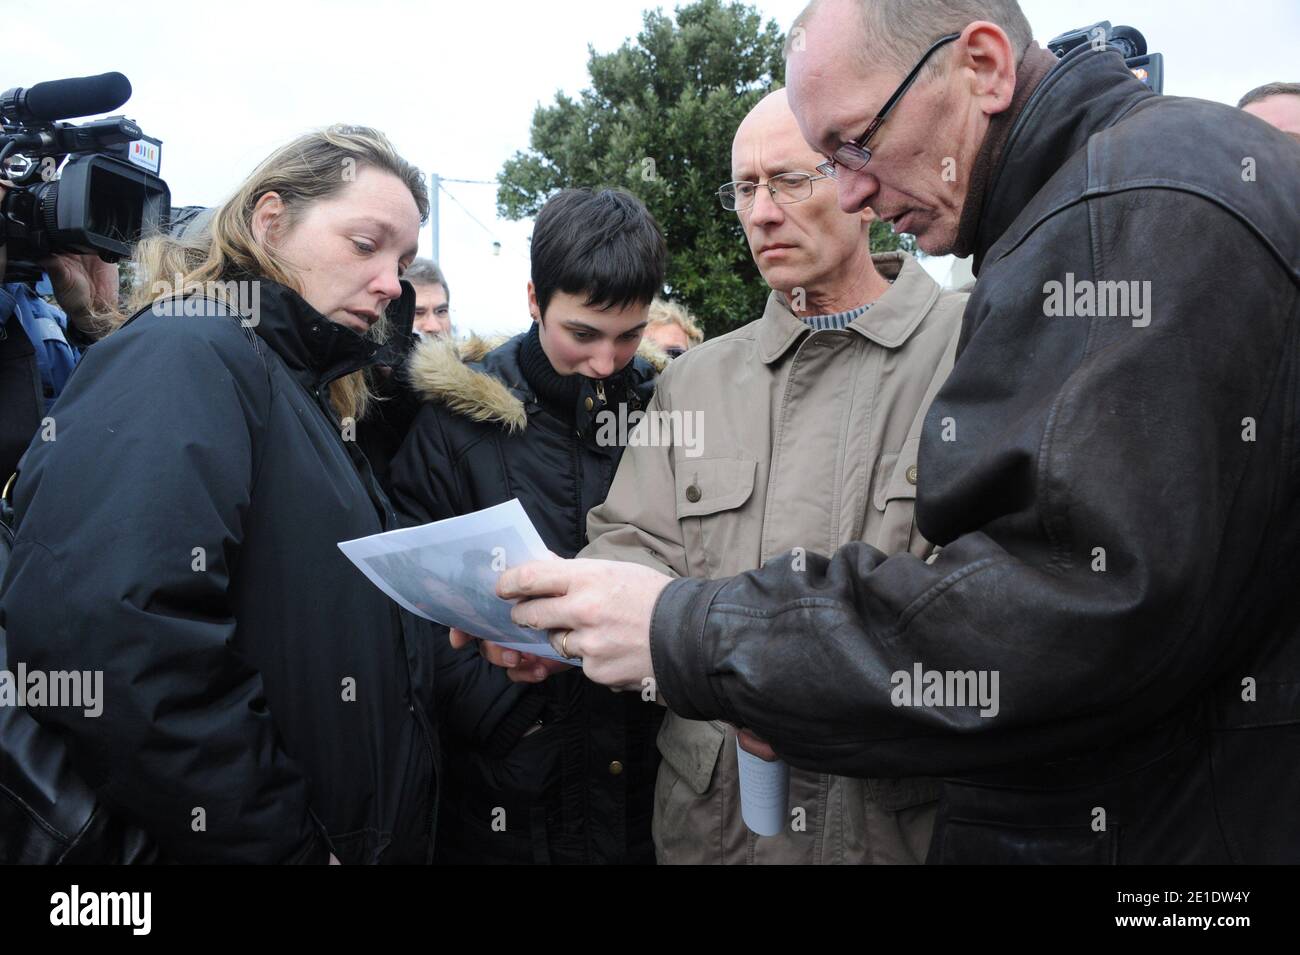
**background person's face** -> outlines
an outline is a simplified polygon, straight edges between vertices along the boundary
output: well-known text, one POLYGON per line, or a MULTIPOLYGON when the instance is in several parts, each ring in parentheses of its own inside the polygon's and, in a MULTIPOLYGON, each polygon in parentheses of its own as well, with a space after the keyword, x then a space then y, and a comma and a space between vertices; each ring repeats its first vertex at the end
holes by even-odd
POLYGON ((1266 97, 1243 107, 1244 111, 1254 115, 1282 131, 1300 139, 1300 96, 1287 94, 1266 97))
MULTIPOLYGON (((789 296, 794 288, 803 288, 816 295, 827 294, 848 278, 845 273, 856 262, 860 269, 869 251, 870 211, 848 214, 839 208, 834 181, 825 179, 812 183, 812 197, 793 203, 775 203, 768 189, 757 190, 753 207, 736 212, 759 271, 771 287, 789 296)), ((816 176, 815 166, 823 159, 805 143, 783 97, 779 93, 763 102, 742 121, 732 145, 732 177, 738 181, 762 182, 786 172, 800 172, 816 176)))
MULTIPOLYGON (((922 251, 943 255, 952 249, 973 163, 989 119, 971 90, 971 74, 956 68, 933 80, 922 74, 904 95, 869 144, 874 155, 860 172, 838 167, 839 206, 848 213, 870 207, 897 231, 914 234, 922 251)), ((805 50, 792 52, 787 71, 789 100, 806 143, 826 158, 840 145, 860 137, 906 75, 893 69, 863 70, 860 30, 846 26, 854 17, 849 3, 826 4, 808 23, 805 50)), ((946 63, 961 40, 935 53, 930 62, 946 63)))
POLYGON ((662 350, 666 352, 671 348, 678 349, 683 352, 689 348, 690 342, 685 330, 675 323, 663 323, 648 327, 644 334, 644 338, 651 340, 662 350))
POLYGON ((534 320, 538 322, 540 342, 551 365, 561 375, 580 374, 592 379, 603 379, 624 368, 633 358, 641 340, 648 317, 649 303, 605 310, 585 305, 585 295, 574 295, 558 291, 551 297, 542 322, 533 284, 528 284, 529 308, 534 320))
POLYGON ((370 167, 360 167, 355 179, 333 196, 310 204, 292 225, 285 228, 284 206, 273 192, 260 198, 253 220, 255 234, 276 246, 299 280, 304 300, 329 320, 364 334, 383 314, 389 302, 400 297, 399 275, 416 255, 420 223, 419 212, 411 192, 396 175, 370 167))
POLYGON ((412 284, 416 295, 416 303, 413 324, 413 329, 423 335, 437 336, 451 334, 451 324, 448 297, 445 287, 440 283, 426 284, 412 284))

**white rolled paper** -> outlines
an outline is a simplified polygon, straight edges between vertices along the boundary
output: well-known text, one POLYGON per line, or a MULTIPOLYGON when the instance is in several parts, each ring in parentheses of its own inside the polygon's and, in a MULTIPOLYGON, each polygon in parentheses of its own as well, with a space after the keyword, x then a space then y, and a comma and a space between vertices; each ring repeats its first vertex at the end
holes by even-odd
POLYGON ((783 761, 768 761, 747 752, 740 746, 738 737, 736 741, 739 771, 742 818, 749 829, 759 836, 771 836, 779 834, 786 825, 789 783, 789 768, 783 761))

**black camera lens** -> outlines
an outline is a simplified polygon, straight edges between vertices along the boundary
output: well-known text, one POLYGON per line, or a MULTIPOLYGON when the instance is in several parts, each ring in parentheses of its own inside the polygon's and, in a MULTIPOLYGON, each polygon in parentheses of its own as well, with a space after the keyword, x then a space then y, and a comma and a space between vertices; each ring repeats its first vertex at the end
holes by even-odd
POLYGON ((1109 37, 1109 44, 1120 52, 1127 59, 1137 57, 1146 53, 1147 45, 1144 37, 1137 29, 1127 26, 1118 26, 1114 27, 1109 37))

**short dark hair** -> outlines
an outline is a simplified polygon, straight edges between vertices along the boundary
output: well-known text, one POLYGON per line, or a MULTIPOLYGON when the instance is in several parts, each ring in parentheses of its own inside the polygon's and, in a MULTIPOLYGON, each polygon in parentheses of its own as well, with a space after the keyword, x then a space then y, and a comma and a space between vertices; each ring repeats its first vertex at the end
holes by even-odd
POLYGON ((531 245, 531 275, 539 310, 543 318, 554 293, 586 294, 585 305, 605 309, 650 303, 662 290, 666 267, 667 249, 660 228, 643 203, 630 193, 615 189, 594 190, 578 188, 561 190, 544 205, 535 222, 531 245))
POLYGON ((1238 103, 1236 107, 1241 108, 1266 98, 1277 95, 1295 95, 1300 96, 1300 83, 1275 82, 1258 87, 1245 94, 1238 103))

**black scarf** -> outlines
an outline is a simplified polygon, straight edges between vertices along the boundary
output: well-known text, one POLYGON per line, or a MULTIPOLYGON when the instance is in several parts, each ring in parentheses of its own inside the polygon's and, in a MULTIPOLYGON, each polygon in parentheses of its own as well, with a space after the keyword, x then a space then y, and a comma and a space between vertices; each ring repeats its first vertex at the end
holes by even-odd
POLYGON ((540 343, 538 325, 535 321, 520 346, 519 358, 521 370, 528 384, 542 404, 563 419, 568 419, 573 413, 582 387, 582 375, 560 375, 551 364, 540 343))
POLYGON ((527 383, 542 405, 562 420, 568 422, 581 422, 604 408, 614 408, 628 399, 627 367, 604 379, 591 379, 579 374, 562 375, 553 368, 540 342, 538 323, 534 322, 520 346, 519 355, 520 368, 527 383), (598 380, 604 393, 605 401, 601 401, 595 387, 598 380), (586 398, 592 398, 592 408, 585 408, 586 398))

